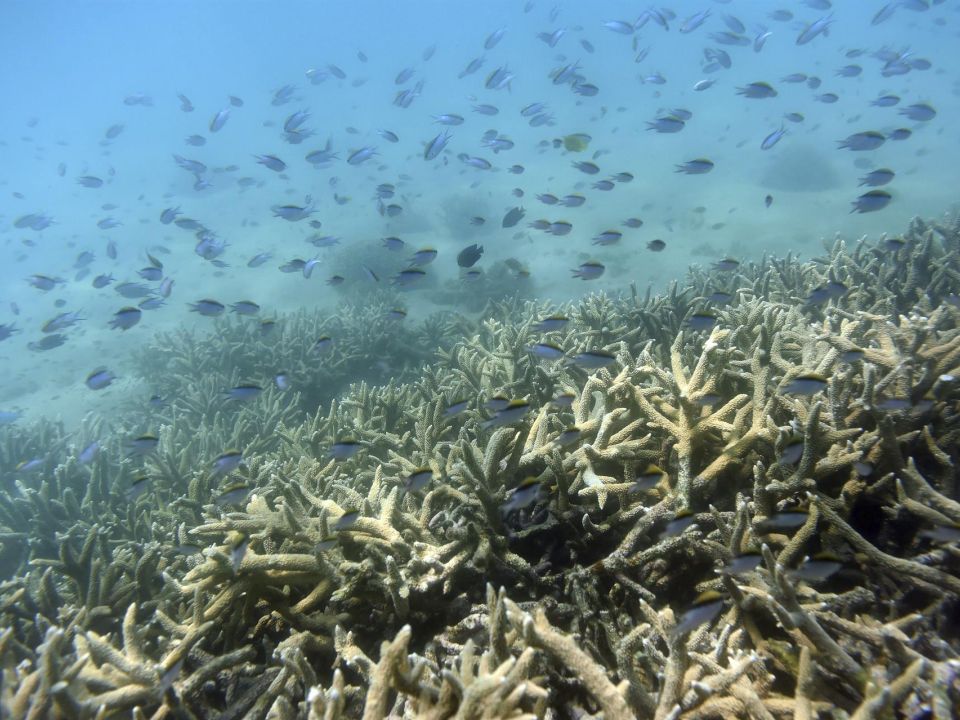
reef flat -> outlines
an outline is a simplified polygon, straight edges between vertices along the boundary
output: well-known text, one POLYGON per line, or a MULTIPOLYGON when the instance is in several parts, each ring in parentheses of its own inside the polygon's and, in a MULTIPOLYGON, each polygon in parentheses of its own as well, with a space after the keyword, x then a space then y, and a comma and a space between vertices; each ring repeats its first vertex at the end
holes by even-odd
POLYGON ((140 368, 163 402, 159 429, 138 409, 88 420, 79 436, 50 421, 0 427, 0 661, 4 718, 607 718, 951 718, 960 706, 960 504, 957 469, 960 428, 960 219, 947 216, 875 242, 835 240, 812 262, 790 257, 696 268, 664 295, 592 295, 562 308, 519 299, 491 301, 478 322, 452 313, 432 317, 400 342, 385 325, 392 298, 377 297, 330 317, 302 312, 278 320, 280 336, 264 338, 250 325, 222 320, 210 336, 166 335, 144 348, 140 368), (280 366, 300 379, 298 393, 267 383, 257 392, 238 392, 280 366), (333 339, 322 363, 309 353, 318 334, 333 339), (106 438, 93 459, 77 456, 92 437, 106 438), (28 472, 15 469, 23 457, 50 458, 28 472))

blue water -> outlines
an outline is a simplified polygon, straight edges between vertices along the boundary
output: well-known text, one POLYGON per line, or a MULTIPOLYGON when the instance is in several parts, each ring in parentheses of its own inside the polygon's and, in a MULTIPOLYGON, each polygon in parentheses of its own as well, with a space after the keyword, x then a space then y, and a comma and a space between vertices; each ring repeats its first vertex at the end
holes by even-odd
POLYGON ((478 270, 499 273, 532 296, 556 302, 597 290, 623 292, 629 285, 663 287, 693 263, 707 264, 727 255, 744 260, 793 251, 810 258, 837 234, 849 239, 902 231, 911 215, 939 215, 956 203, 958 144, 957 2, 905 3, 878 25, 870 23, 883 2, 835 2, 829 11, 800 2, 672 2, 662 7, 669 31, 651 20, 628 36, 603 27, 610 20, 634 21, 644 8, 635 3, 459 2, 5 2, 0 23, 0 153, 0 321, 21 331, 1 342, 0 409, 33 418, 58 415, 73 423, 90 410, 105 412, 141 392, 129 354, 158 332, 184 327, 212 331, 213 321, 188 312, 188 302, 255 300, 265 318, 303 307, 334 313, 341 299, 362 297, 376 286, 363 268, 370 267, 386 285, 419 247, 437 248, 437 261, 425 267, 432 285, 403 292, 411 321, 440 309, 458 309, 457 296, 473 292, 454 259, 471 242, 485 246, 478 270), (128 301, 112 289, 148 264, 147 251, 163 262, 163 275, 175 281, 171 297, 128 332, 109 330, 107 323, 128 301), (194 232, 159 223, 160 211, 176 205, 227 243, 220 268, 196 255, 194 232), (888 207, 869 214, 850 213, 866 171, 886 167, 896 171, 888 207), (84 320, 67 330, 64 346, 40 353, 26 348, 43 337, 41 324, 64 311, 79 311, 84 320), (912 136, 863 153, 837 149, 838 141, 856 132, 912 129, 912 136), (320 229, 274 217, 273 205, 303 205, 310 196, 320 229), (128 382, 94 394, 83 385, 88 373, 107 362, 128 382), (550 75, 570 62, 599 93, 585 98, 550 75), (657 134, 646 124, 679 108, 692 114, 681 133, 657 134), (300 109, 312 134, 298 146, 284 141, 282 123, 300 109), (373 192, 380 183, 394 183, 401 216, 380 215, 373 192), (709 35, 729 30, 724 14, 740 19, 748 47, 720 45, 709 35), (543 205, 535 195, 580 192, 588 199, 579 209, 543 205), (174 164, 173 153, 206 164, 206 189, 194 190, 195 177, 174 164), (519 110, 534 102, 546 103, 551 124, 533 128, 519 110), (303 158, 330 140, 340 159, 316 169, 303 158), (777 97, 747 100, 735 90, 757 80, 772 84, 777 97), (527 226, 536 219, 571 221, 571 234, 557 237, 527 226), (424 160, 424 144, 445 128, 453 138, 435 161, 424 160), (567 153, 553 141, 576 132, 592 136, 586 152, 567 153), (802 27, 831 14, 829 33, 797 46, 802 27), (731 68, 705 73, 704 48, 729 52, 731 68), (276 269, 294 258, 320 260, 310 278, 276 269), (607 267, 597 280, 576 280, 570 271, 589 259, 607 267), (675 165, 704 157, 716 165, 705 175, 678 174, 675 165), (897 113, 920 102, 937 110, 934 119, 917 123, 897 113), (480 143, 490 128, 516 143, 496 155, 480 143), (55 223, 40 231, 14 227, 18 217, 42 213, 55 223), (498 67, 515 74, 507 89, 487 90, 484 80, 498 67), (37 273, 65 280, 49 293, 33 288, 26 279, 37 273), (255 162, 254 154, 273 154, 288 164, 283 176, 255 162), (352 150, 373 145, 378 154, 358 167, 345 163, 352 150), (512 230, 499 227, 504 213, 519 204, 527 216, 512 230), (393 104, 395 95, 422 82, 422 91, 405 110, 393 104), (616 246, 594 246, 590 239, 610 228, 624 232, 616 246), (711 17, 689 34, 678 31, 685 19, 708 8, 711 17), (635 177, 605 192, 592 183, 624 171, 635 177), (791 72, 820 77, 820 88, 780 81, 791 72), (442 112, 463 115, 463 125, 444 128, 431 117, 442 112), (305 241, 316 234, 337 236, 339 245, 317 249, 305 241), (494 167, 481 171, 458 160, 459 153, 488 159, 494 167), (399 254, 381 248, 383 236, 400 236, 408 248, 399 254), (87 275, 79 275, 74 262, 83 250, 96 254, 87 275), (782 125, 789 131, 775 147, 762 151, 761 141, 782 125), (328 73, 332 63, 346 75, 312 84, 306 72, 328 73), (208 130, 213 115, 229 106, 230 118, 218 133, 208 130), (593 157, 601 173, 589 177, 570 165, 593 157), (900 96, 896 107, 873 107, 871 101, 884 93, 900 96), (274 106, 274 92, 294 85, 293 100, 274 106), (457 75, 476 57, 486 58, 480 70, 461 79, 457 75), (257 269, 246 265, 257 252, 271 252, 273 259, 257 269), (99 189, 83 188, 75 179, 91 175, 105 180, 99 189), (536 34, 567 30, 552 49, 536 34), (112 273, 115 284, 94 290, 92 277, 112 273), (472 112, 478 102, 498 106, 494 118, 472 112), (838 67, 861 65, 859 77, 836 77, 838 67), (515 278, 502 261, 510 258, 530 276, 515 278), (758 53, 752 44, 765 27, 772 33, 758 53), (483 42, 502 27, 504 37, 488 51, 483 42), (789 22, 770 19, 774 9, 792 12, 789 22), (207 139, 201 148, 184 143, 194 133, 207 139), (105 217, 123 224, 107 231, 97 227, 105 217), (646 248, 655 238, 667 242, 660 254, 646 248), (401 140, 393 145, 377 134, 385 128, 401 140), (401 86, 394 79, 406 67, 415 71, 401 86), (814 99, 825 92, 840 96, 832 105, 814 99), (183 113, 178 93, 189 98, 195 110, 183 113), (621 226, 631 216, 644 220, 640 229, 621 226), (906 67, 906 73, 883 76, 884 67, 906 67), (120 124, 119 136, 105 140, 107 128, 120 124), (693 90, 702 79, 716 81, 708 90, 693 90), (791 111, 804 114, 802 123, 783 119, 791 111), (117 245, 117 259, 107 258, 107 242, 117 245), (142 94, 152 105, 124 103, 142 94), (514 163, 525 167, 522 176, 506 172, 514 163), (339 287, 326 284, 333 274, 345 278, 339 287))

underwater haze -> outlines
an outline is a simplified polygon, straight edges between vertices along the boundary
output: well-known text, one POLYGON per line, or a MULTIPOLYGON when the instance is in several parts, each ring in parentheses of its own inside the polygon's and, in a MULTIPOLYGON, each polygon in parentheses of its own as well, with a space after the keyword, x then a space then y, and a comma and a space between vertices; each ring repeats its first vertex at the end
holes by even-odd
POLYGON ((109 353, 115 371, 129 377, 128 355, 150 332, 210 324, 189 312, 189 302, 253 300, 263 316, 304 307, 334 309, 341 300, 386 285, 400 290, 412 318, 476 294, 475 280, 490 276, 497 289, 560 302, 597 289, 662 288, 693 263, 794 252, 809 258, 837 233, 852 238, 894 230, 915 215, 935 215, 953 204, 960 143, 952 129, 958 111, 955 3, 727 3, 702 1, 664 7, 637 22, 630 3, 284 3, 282 11, 262 2, 11 2, 3 13, 4 75, 2 236, 3 325, 21 331, 1 346, 8 369, 0 385, 3 409, 76 418, 92 399, 69 391, 109 353), (41 325, 62 312, 79 313, 62 347, 43 351, 41 325), (139 326, 126 333, 107 328, 115 311, 149 301, 139 326), (420 248, 437 249, 424 277, 406 280, 398 275, 420 248), (168 296, 159 298, 160 282, 139 277, 149 252, 164 265, 155 275, 174 282, 168 296), (475 243, 483 247, 483 258, 469 269, 457 265, 458 252, 475 243), (116 291, 126 281, 146 285, 145 296, 126 299, 116 291), (449 140, 435 158, 425 159, 426 145, 445 132, 449 140), (516 206, 527 212, 516 225, 502 228, 503 215, 516 206), (840 148, 838 141, 865 134, 868 149, 840 148), (602 264, 602 276, 579 279, 584 261, 602 264), (302 218, 285 218, 275 210, 283 205, 304 208, 302 218), (58 280, 52 291, 30 285, 34 275, 58 280), (689 174, 677 170, 701 158, 713 164, 689 174), (770 86, 769 98, 743 93, 759 82, 770 86), (802 31, 819 22, 823 30, 800 45, 802 31), (160 221, 167 207, 188 225, 160 221), (870 172, 890 169, 894 177, 870 181, 870 172), (765 151, 761 144, 780 129, 785 133, 765 151), (271 257, 253 269, 247 265, 261 252, 271 257), (90 283, 101 274, 113 280, 99 289, 90 283), (273 169, 256 159, 262 155, 278 159, 273 169), (383 237, 402 239, 396 249, 385 247, 383 237), (287 264, 315 261, 305 272, 287 264), (674 117, 680 129, 655 124, 674 117), (448 287, 442 300, 430 289, 448 287))
POLYGON ((960 287, 960 3, 956 0, 671 0, 662 3, 553 1, 5 0, 0 18, 0 530, 0 715, 43 717, 334 717, 873 717, 876 685, 896 688, 886 707, 905 716, 949 717, 957 700, 960 507, 957 472, 960 287))

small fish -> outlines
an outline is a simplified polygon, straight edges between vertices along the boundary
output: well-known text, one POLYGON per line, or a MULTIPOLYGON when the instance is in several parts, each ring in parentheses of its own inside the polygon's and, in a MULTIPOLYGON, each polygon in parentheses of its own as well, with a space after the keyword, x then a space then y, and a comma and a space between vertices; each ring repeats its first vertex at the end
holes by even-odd
POLYGON ((931 105, 924 103, 913 104, 899 110, 899 114, 904 116, 912 120, 920 122, 925 122, 931 120, 936 116, 937 112, 931 105))
POLYGON ((255 399, 263 392, 263 388, 257 385, 251 384, 241 384, 223 392, 225 399, 241 401, 247 401, 255 399))
POLYGON ((156 450, 159 444, 159 438, 155 435, 151 433, 147 433, 131 440, 127 441, 127 448, 132 454, 139 455, 146 455, 156 450))
POLYGON ((42 325, 41 332, 46 333, 58 332, 69 328, 84 319, 80 317, 79 312, 67 312, 59 314, 42 325))
POLYGON ((635 480, 627 492, 634 493, 644 492, 654 488, 667 478, 667 473, 655 464, 650 463, 633 479, 635 480))
POLYGON ((600 369, 606 367, 616 362, 616 356, 612 353, 599 350, 585 351, 574 355, 571 359, 574 364, 583 369, 590 370, 600 369))
POLYGON ((586 174, 590 174, 591 175, 599 173, 600 169, 596 164, 590 161, 578 161, 571 164, 576 169, 586 174))
POLYGON ((211 119, 209 126, 210 132, 217 132, 223 128, 230 116, 230 110, 228 107, 217 112, 211 119))
POLYGON ((475 263, 479 261, 484 251, 483 246, 472 244, 460 251, 457 256, 457 265, 464 268, 472 267, 475 263))
POLYGON ((227 450, 221 454, 213 461, 212 476, 216 477, 229 474, 235 470, 242 464, 243 460, 242 450, 227 450))
POLYGON ((77 178, 77 181, 81 186, 94 189, 102 187, 104 182, 101 178, 94 176, 82 176, 77 178))
POLYGON ((14 424, 23 414, 19 411, 0 411, 0 426, 14 424))
POLYGON ((713 170, 714 164, 711 160, 704 158, 692 160, 676 166, 675 172, 692 175, 697 174, 704 174, 713 170))
POLYGON ((552 315, 542 319, 532 325, 532 329, 538 332, 549 332, 562 330, 570 321, 569 317, 562 315, 552 315))
POLYGON ((593 238, 591 244, 606 246, 618 243, 622 237, 622 232, 615 230, 608 230, 603 232, 602 232, 593 238))
POLYGON ((193 303, 188 303, 191 311, 207 317, 215 317, 221 315, 226 309, 224 305, 216 300, 208 299, 204 299, 193 303))
POLYGON ((663 251, 666 247, 666 243, 661 239, 655 239, 648 242, 646 246, 650 251, 655 252, 659 252, 663 251))
POLYGON ((286 205, 282 206, 273 206, 271 209, 275 216, 291 222, 296 222, 307 218, 314 212, 312 208, 293 205, 286 205))
POLYGON ((597 261, 588 261, 583 263, 577 268, 572 270, 572 277, 578 277, 584 280, 591 280, 599 278, 605 272, 605 266, 597 261))
POLYGON ((345 439, 332 444, 327 457, 337 460, 345 460, 350 458, 357 454, 362 449, 363 445, 358 441, 349 439, 345 439))
POLYGON ((758 532, 762 534, 766 534, 771 532, 796 529, 804 524, 807 520, 809 516, 807 511, 781 511, 756 523, 755 526, 758 532))
POLYGON ((361 512, 358 510, 346 510, 334 524, 332 529, 336 532, 347 530, 354 526, 361 517, 361 512))
POLYGON ((747 98, 754 99, 763 99, 777 96, 777 92, 770 84, 762 82, 753 82, 737 89, 737 94, 741 95, 747 98))
POLYGON ((882 133, 875 131, 865 131, 850 135, 846 139, 837 142, 840 149, 848 149, 852 151, 867 151, 874 150, 881 146, 886 141, 886 137, 882 133))
POLYGON ((415 252, 413 256, 410 259, 411 265, 418 266, 426 265, 431 263, 436 259, 438 252, 437 250, 431 247, 425 247, 415 252))
POLYGON ((900 103, 901 98, 895 95, 887 94, 888 95, 883 95, 870 102, 870 105, 877 107, 890 107, 895 106, 900 103))
POLYGON ((444 149, 452 137, 444 131, 437 135, 426 144, 424 152, 424 160, 429 161, 434 160, 444 149))
POLYGON ((378 154, 376 148, 372 146, 366 146, 352 152, 347 159, 348 164, 353 165, 359 165, 370 159, 378 154))
POLYGON ((105 388, 111 384, 118 377, 106 368, 98 368, 89 374, 85 382, 88 387, 93 390, 100 390, 105 388))
POLYGON ((77 455, 78 462, 85 465, 89 464, 95 460, 100 450, 100 445, 98 441, 92 441, 77 455))
POLYGON ((806 373, 798 376, 792 380, 783 387, 783 392, 790 394, 810 396, 827 389, 828 381, 824 376, 813 373, 806 373))
POLYGON ((61 346, 66 342, 67 338, 64 334, 57 334, 45 335, 41 340, 27 343, 27 348, 32 351, 37 352, 42 352, 51 350, 61 346))
POLYGON ((263 165, 267 168, 276 172, 283 172, 287 167, 286 163, 277 157, 272 155, 253 155, 258 163, 263 165))
POLYGON ((125 496, 128 502, 134 503, 149 489, 152 479, 151 477, 144 473, 138 473, 133 479, 133 481, 126 491, 125 496))
POLYGON ((727 257, 712 264, 713 269, 723 272, 729 272, 735 270, 739 267, 740 263, 735 259, 727 257))
POLYGON ((317 551, 328 551, 337 547, 339 543, 338 537, 335 535, 329 535, 322 538, 313 548, 317 551))
POLYGON ((194 544, 185 543, 176 545, 171 549, 176 553, 182 555, 193 555, 201 553, 203 549, 202 546, 194 544))
POLYGON ((241 315, 249 316, 257 314, 260 310, 260 306, 252 301, 240 301, 235 303, 231 304, 231 311, 241 315))
POLYGON ((142 310, 138 308, 128 306, 120 309, 114 315, 112 319, 108 325, 113 329, 127 330, 136 325, 140 320, 142 316, 142 310))
POLYGON ((718 320, 717 316, 713 313, 706 311, 700 311, 692 314, 687 321, 687 325, 691 330, 698 331, 709 331, 717 324, 718 320))
POLYGON ((717 591, 707 591, 700 594, 694 601, 691 606, 680 615, 677 623, 671 633, 676 637, 682 636, 698 627, 711 621, 721 612, 726 598, 717 591))
POLYGON ((892 200, 892 194, 883 190, 871 190, 859 196, 856 200, 851 203, 853 207, 850 213, 865 213, 877 211, 886 207, 892 200))
POLYGON ((525 400, 510 400, 506 405, 499 408, 492 419, 486 421, 482 426, 486 429, 512 424, 523 418, 531 408, 530 404, 525 400))
POLYGON ((810 557, 805 557, 798 568, 787 570, 786 574, 793 580, 800 580, 810 583, 816 583, 824 581, 837 572, 843 567, 843 562, 834 554, 827 552, 822 552, 810 557))
POLYGON ((558 436, 554 439, 556 444, 562 448, 577 442, 581 437, 582 433, 582 429, 575 425, 566 428, 558 434, 558 436))
POLYGON ((16 466, 15 470, 19 473, 30 473, 42 469, 45 461, 43 458, 33 458, 33 459, 20 462, 16 466))
POLYGON ((872 187, 877 187, 885 185, 892 181, 895 176, 895 172, 887 168, 882 168, 871 171, 859 179, 861 186, 866 185, 872 187))
POLYGON ((463 124, 464 120, 462 116, 455 114, 441 114, 432 116, 435 122, 443 125, 454 126, 463 124))
POLYGON ((559 407, 571 407, 577 396, 572 392, 567 391, 558 394, 550 401, 555 405, 559 407))
POLYGON ((35 288, 45 292, 51 290, 65 281, 59 278, 52 278, 48 276, 39 274, 34 274, 27 278, 28 283, 35 288))
POLYGON ((451 417, 466 411, 471 400, 464 399, 456 400, 447 405, 443 413, 444 417, 451 417))
POLYGON ((660 539, 664 539, 679 536, 689 528, 696 524, 696 516, 688 509, 683 509, 676 513, 674 517, 668 522, 663 531, 659 535, 660 539))
POLYGON ((224 507, 228 505, 238 505, 243 503, 252 491, 252 487, 245 483, 231 484, 214 498, 214 504, 218 507, 224 507))
POLYGON ((960 525, 948 524, 950 525, 934 525, 933 529, 925 529, 919 532, 917 535, 938 544, 952 544, 960 542, 960 525))
POLYGON ((229 558, 232 570, 235 575, 238 573, 249 544, 249 537, 244 533, 235 533, 233 537, 228 544, 229 552, 229 558))
POLYGON ((780 141, 787 131, 785 127, 781 126, 781 128, 771 133, 765 137, 761 144, 761 150, 768 150, 772 148, 780 141))
POLYGON ((534 477, 531 476, 524 479, 512 492, 509 497, 500 507, 502 513, 507 514, 515 511, 524 509, 537 502, 541 499, 545 489, 542 483, 534 477))
POLYGON ((427 467, 422 467, 416 469, 407 476, 403 482, 405 489, 409 492, 418 492, 427 486, 433 480, 433 472, 431 468, 427 467))
POLYGON ((757 569, 763 563, 763 558, 761 552, 745 552, 731 558, 724 566, 722 572, 727 575, 738 576, 747 575, 757 569))
POLYGON ((796 465, 801 459, 804 451, 805 445, 804 441, 802 437, 794 437, 787 442, 780 451, 780 455, 778 459, 779 464, 784 465, 796 465))
POLYGON ((407 244, 403 240, 397 237, 391 236, 382 238, 382 245, 388 250, 393 252, 403 250, 407 244))
POLYGON ((796 45, 803 45, 810 42, 821 34, 827 34, 829 27, 832 23, 832 14, 824 16, 809 24, 801 31, 796 40, 796 45))
POLYGON ((129 299, 135 299, 149 296, 153 294, 152 288, 141 283, 126 282, 115 286, 115 291, 122 296, 129 299))
POLYGON ((269 261, 273 257, 271 253, 267 252, 261 252, 252 257, 247 263, 247 267, 254 268, 259 267, 269 261))
POLYGON ((545 342, 536 343, 527 347, 528 352, 542 359, 555 361, 564 358, 565 354, 562 348, 552 343, 545 342))

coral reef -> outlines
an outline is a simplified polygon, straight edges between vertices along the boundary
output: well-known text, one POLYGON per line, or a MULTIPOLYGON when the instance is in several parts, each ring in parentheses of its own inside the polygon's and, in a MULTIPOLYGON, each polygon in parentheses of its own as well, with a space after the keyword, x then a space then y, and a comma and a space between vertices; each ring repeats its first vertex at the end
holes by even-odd
POLYGON ((522 301, 490 303, 479 323, 448 313, 400 333, 385 314, 393 299, 379 297, 336 318, 304 313, 278 320, 277 337, 265 340, 256 325, 223 322, 214 336, 169 335, 144 352, 142 368, 167 404, 158 409, 131 408, 108 425, 94 420, 74 438, 55 424, 3 427, 0 436, 0 662, 2 715, 20 718, 579 718, 951 718, 960 704, 960 491, 957 472, 960 419, 960 220, 913 221, 905 234, 873 243, 836 240, 813 262, 789 258, 700 269, 662 295, 593 295, 563 309, 522 301), (244 462, 223 478, 212 463, 228 447, 242 450, 244 462), (244 382, 264 385, 257 397, 238 403, 222 393, 244 382), (156 449, 133 453, 127 443, 146 429, 157 433, 156 449), (564 350, 563 360, 545 360, 530 348, 545 339, 564 350), (95 460, 80 460, 79 451, 91 437, 105 438, 95 460), (559 311, 571 320, 545 333, 536 322, 559 311), (288 392, 269 385, 279 369, 298 380, 288 392), (314 343, 322 334, 333 338, 333 352, 317 358, 314 343), (600 369, 581 359, 600 350, 610 354, 600 369), (43 460, 27 473, 16 464, 33 456, 43 460))

